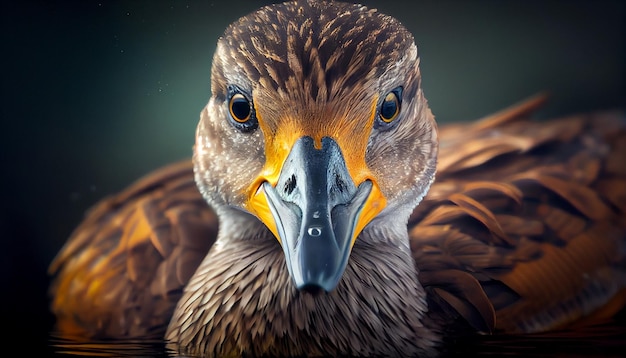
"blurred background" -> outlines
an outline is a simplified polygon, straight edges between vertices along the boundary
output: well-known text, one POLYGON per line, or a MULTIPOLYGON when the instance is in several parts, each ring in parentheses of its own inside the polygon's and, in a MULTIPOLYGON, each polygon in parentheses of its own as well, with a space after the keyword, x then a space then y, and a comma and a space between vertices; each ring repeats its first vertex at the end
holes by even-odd
MULTIPOLYGON (((44 342, 52 325, 46 293, 48 284, 47 266, 90 206, 102 197, 117 192, 141 176, 162 165, 190 156, 200 111, 210 97, 209 74, 215 44, 226 25, 269 1, 27 1, 5 1, 1 4, 3 61, 0 144, 1 172, 0 223, 1 317, 13 336, 32 337, 33 342, 44 342)), ((421 1, 361 1, 397 18, 413 32, 420 51, 424 91, 439 123, 479 118, 541 91, 549 91, 553 98, 537 116, 545 118, 579 112, 626 107, 625 36, 626 3, 619 1, 531 1, 527 0, 421 1)))

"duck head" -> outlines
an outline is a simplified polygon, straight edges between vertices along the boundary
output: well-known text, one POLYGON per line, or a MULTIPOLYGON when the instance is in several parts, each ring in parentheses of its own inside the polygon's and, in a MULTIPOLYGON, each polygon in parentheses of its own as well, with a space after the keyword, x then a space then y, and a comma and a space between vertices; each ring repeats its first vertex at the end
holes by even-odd
POLYGON ((197 128, 194 161, 197 185, 205 198, 220 214, 226 208, 237 208, 249 213, 264 224, 281 246, 291 278, 298 289, 332 291, 341 280, 353 247, 364 231, 390 221, 406 226, 408 216, 427 191, 435 172, 437 147, 435 122, 421 90, 418 52, 412 36, 396 19, 358 5, 334 2, 296 1, 262 8, 230 25, 218 42, 211 74, 212 95, 197 128))

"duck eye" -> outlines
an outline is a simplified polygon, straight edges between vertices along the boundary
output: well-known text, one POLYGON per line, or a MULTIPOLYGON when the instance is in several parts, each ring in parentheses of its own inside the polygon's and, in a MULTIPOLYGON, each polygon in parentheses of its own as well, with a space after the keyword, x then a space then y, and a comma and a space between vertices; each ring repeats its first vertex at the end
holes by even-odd
POLYGON ((379 114, 382 121, 386 123, 390 123, 397 118, 400 111, 400 102, 397 91, 395 90, 388 93, 385 97, 381 105, 379 114))
POLYGON ((251 104, 245 96, 240 93, 235 93, 231 98, 229 104, 229 109, 231 117, 238 123, 244 123, 250 120, 252 112, 251 104))
POLYGON ((229 116, 230 122, 234 127, 243 132, 250 132, 258 128, 258 122, 256 116, 254 107, 249 97, 243 94, 242 90, 234 86, 228 86, 228 97, 229 95, 228 106, 229 116))

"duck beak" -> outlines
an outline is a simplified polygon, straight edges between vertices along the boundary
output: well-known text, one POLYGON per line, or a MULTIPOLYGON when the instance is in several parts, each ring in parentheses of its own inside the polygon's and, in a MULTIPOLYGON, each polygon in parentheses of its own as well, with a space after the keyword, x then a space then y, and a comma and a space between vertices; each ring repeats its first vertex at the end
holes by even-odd
POLYGON ((321 148, 317 148, 312 137, 300 137, 294 144, 285 160, 275 185, 267 181, 262 182, 251 201, 253 210, 275 235, 281 244, 289 272, 297 288, 312 291, 323 290, 329 293, 336 287, 346 268, 352 247, 357 237, 365 226, 381 211, 385 204, 385 199, 375 183, 370 178, 355 184, 350 175, 343 155, 337 142, 330 137, 321 138, 321 148))

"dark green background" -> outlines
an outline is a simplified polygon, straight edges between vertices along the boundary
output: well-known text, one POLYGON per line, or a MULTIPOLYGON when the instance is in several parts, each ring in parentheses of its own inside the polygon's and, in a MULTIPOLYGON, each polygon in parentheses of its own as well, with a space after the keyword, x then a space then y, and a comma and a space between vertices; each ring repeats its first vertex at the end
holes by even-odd
MULTIPOLYGON (((0 138, 2 164, 0 209, 2 313, 4 325, 17 335, 31 335, 38 340, 44 337, 52 321, 47 311, 47 266, 87 208, 102 197, 117 191, 155 167, 189 156, 199 113, 209 97, 209 71, 214 46, 225 25, 268 1, 85 1, 15 1, 2 4, 2 127, 0 138)), ((415 35, 422 57, 423 87, 439 122, 476 119, 544 89, 554 94, 551 102, 539 115, 543 117, 625 106, 625 5, 620 1, 367 1, 363 2, 400 19, 415 35)))

